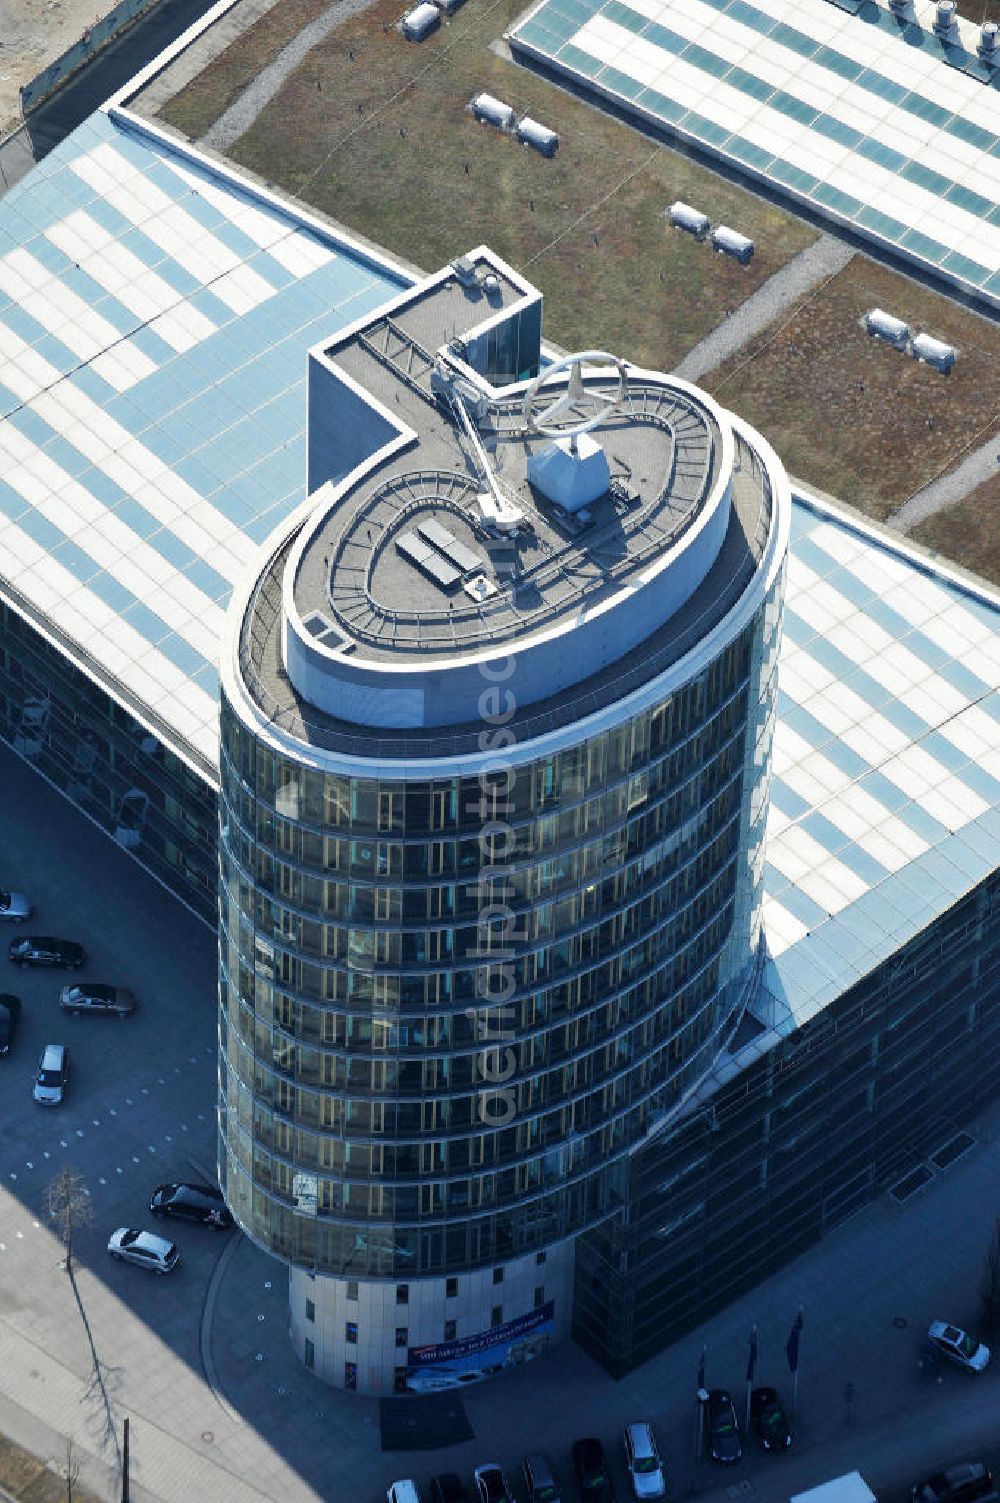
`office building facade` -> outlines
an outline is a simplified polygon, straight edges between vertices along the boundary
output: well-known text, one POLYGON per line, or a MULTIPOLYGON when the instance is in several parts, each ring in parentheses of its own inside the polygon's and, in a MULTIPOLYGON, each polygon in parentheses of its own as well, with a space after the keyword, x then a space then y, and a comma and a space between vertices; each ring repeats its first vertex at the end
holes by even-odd
POLYGON ((499 1367, 569 1330, 573 1239, 624 1203, 628 1155, 698 1085, 739 1027, 759 975, 763 850, 790 495, 781 468, 762 440, 679 381, 594 360, 556 372, 534 396, 547 409, 568 398, 573 417, 595 402, 586 456, 602 445, 624 479, 571 513, 527 478, 542 457, 563 465, 572 445, 533 428, 523 402, 540 363, 538 295, 483 250, 428 281, 314 356, 310 382, 312 505, 234 604, 223 662, 221 894, 222 1164, 225 1195, 247 1233, 291 1265, 292 1336, 305 1361, 330 1382, 377 1392, 447 1386, 453 1374, 499 1367), (454 576, 410 558, 411 539, 451 540, 454 576), (458 341, 446 337, 458 297, 473 316, 458 341), (346 480, 340 450, 349 429, 357 452, 346 480), (486 608, 459 581, 487 584, 486 608), (477 500, 499 475, 499 499, 477 500))

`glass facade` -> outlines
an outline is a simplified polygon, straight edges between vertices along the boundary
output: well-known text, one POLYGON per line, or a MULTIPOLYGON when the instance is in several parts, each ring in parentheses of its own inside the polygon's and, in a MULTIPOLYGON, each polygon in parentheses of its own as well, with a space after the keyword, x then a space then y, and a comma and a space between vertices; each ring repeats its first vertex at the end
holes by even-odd
POLYGON ((298 1266, 332 1274, 431 1275, 501 1262, 595 1224, 623 1203, 626 1155, 704 1073, 737 1026, 754 979, 759 948, 763 821, 766 813, 783 572, 750 623, 685 683, 648 708, 552 756, 525 744, 503 776, 456 775, 388 777, 303 765, 312 748, 274 749, 224 699, 221 756, 220 920, 222 1065, 220 1159, 227 1202, 254 1240, 298 1266))
POLYGON ((214 770, 206 766, 200 774, 171 750, 167 731, 162 739, 126 707, 126 696, 116 699, 8 603, 0 601, 0 732, 6 741, 210 924, 215 924, 217 907, 217 799, 214 770))
POLYGON ((630 1165, 628 1218, 615 1218, 577 1241, 573 1336, 617 1377, 643 1362, 804 1250, 926 1160, 958 1133, 1000 1091, 1000 877, 995 873, 873 972, 758 1059, 656 1143, 634 1155, 630 1165))

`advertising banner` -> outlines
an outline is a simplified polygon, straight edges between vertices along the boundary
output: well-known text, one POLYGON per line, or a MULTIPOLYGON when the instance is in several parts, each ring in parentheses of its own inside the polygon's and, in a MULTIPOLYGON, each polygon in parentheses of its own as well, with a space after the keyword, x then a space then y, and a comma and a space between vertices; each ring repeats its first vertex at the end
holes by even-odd
POLYGON ((555 1302, 549 1301, 530 1313, 490 1329, 456 1341, 408 1349, 407 1390, 416 1393, 432 1393, 465 1386, 508 1368, 519 1366, 547 1349, 552 1340, 555 1302))

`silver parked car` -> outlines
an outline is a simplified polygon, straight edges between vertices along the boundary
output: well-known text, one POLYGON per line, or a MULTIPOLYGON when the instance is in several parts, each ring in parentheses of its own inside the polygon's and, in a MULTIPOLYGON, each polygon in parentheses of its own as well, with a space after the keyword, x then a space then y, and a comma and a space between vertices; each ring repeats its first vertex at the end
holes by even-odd
POLYGON ((987 1367, 990 1357, 989 1348, 964 1330, 945 1321, 935 1321, 930 1324, 927 1341, 937 1352, 968 1371, 981 1372, 987 1367))
POLYGON ((178 1265, 180 1254, 176 1244, 154 1234, 140 1229, 123 1227, 115 1231, 109 1240, 108 1253, 114 1259, 129 1262, 161 1275, 171 1272, 178 1265))
POLYGON ((626 1462, 633 1494, 638 1500, 664 1497, 666 1490, 665 1470, 659 1455, 651 1424, 645 1423, 632 1423, 625 1428, 623 1438, 626 1462))
POLYGON ((70 984, 63 988, 60 995, 60 1006, 71 1015, 82 1014, 110 1014, 122 1018, 129 1016, 136 1009, 136 998, 129 989, 102 983, 87 982, 70 984))
POLYGON ((16 922, 20 922, 31 916, 32 907, 27 897, 20 893, 0 890, 0 918, 16 922))
POLYGON ((44 1049, 40 1059, 33 1089, 33 1099, 41 1105, 60 1105, 64 1098, 68 1074, 68 1052, 62 1044, 49 1044, 44 1049))

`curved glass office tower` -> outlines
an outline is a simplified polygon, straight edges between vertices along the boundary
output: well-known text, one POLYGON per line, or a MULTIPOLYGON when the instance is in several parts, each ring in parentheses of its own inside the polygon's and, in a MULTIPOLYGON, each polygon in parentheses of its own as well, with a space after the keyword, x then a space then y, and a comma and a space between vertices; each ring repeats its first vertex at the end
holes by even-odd
POLYGON ((223 663, 220 919, 220 1172, 228 1202, 247 1233, 290 1265, 291 1335, 303 1360, 329 1382, 370 1392, 441 1389, 525 1359, 569 1330, 574 1237, 620 1206, 626 1155, 659 1131, 732 1039, 758 972, 763 841, 790 500, 781 465, 760 437, 683 381, 596 355, 557 364, 539 385, 540 295, 483 249, 415 287, 310 356, 310 497, 293 526, 262 552, 260 569, 233 605, 223 663))

